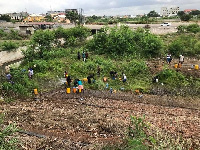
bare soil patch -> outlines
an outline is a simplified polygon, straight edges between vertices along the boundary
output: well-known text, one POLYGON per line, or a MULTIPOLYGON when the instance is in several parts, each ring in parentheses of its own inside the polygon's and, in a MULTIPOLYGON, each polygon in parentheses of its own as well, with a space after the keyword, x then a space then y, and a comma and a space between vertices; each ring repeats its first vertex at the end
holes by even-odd
MULTIPOLYGON (((200 114, 199 105, 194 109, 189 107, 185 108, 164 105, 160 106, 157 100, 158 98, 161 103, 166 96, 161 97, 148 95, 143 95, 142 99, 137 96, 126 92, 127 97, 123 99, 117 98, 113 98, 123 94, 121 93, 112 94, 107 93, 107 97, 101 97, 101 92, 97 91, 93 94, 95 92, 87 91, 83 94, 66 94, 64 88, 50 93, 43 95, 39 101, 30 100, 18 101, 8 104, 0 104, 0 111, 6 114, 5 124, 11 123, 15 122, 18 127, 29 132, 25 133, 18 133, 17 135, 23 143, 23 149, 99 149, 107 144, 112 144, 121 143, 126 135, 130 120, 130 115, 141 117, 145 116, 145 120, 150 123, 153 127, 175 136, 180 135, 184 138, 192 140, 198 146, 200 142, 200 114), (151 104, 155 98, 156 104, 151 104), (127 98, 129 94, 129 99, 127 98)), ((178 97, 172 100, 178 104, 179 102, 178 97)))

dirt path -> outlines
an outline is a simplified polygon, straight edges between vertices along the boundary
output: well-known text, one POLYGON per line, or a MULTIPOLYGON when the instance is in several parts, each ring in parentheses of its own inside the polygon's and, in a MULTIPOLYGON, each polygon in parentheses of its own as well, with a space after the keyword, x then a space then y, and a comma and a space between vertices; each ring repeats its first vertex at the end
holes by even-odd
POLYGON ((153 128, 165 132, 174 136, 182 136, 187 139, 192 141, 193 143, 200 144, 200 109, 190 109, 175 107, 171 107, 149 104, 139 103, 133 99, 128 101, 126 100, 102 98, 94 97, 91 93, 86 96, 80 95, 67 95, 63 89, 48 95, 43 95, 41 101, 19 101, 9 104, 0 104, 0 112, 6 113, 6 123, 15 122, 17 126, 26 131, 29 131, 43 136, 32 136, 24 134, 17 134, 24 143, 23 149, 43 149, 47 148, 60 149, 97 149, 103 145, 111 143, 111 144, 120 142, 125 135, 130 122, 130 115, 141 117, 145 114, 145 120, 150 123, 153 128))

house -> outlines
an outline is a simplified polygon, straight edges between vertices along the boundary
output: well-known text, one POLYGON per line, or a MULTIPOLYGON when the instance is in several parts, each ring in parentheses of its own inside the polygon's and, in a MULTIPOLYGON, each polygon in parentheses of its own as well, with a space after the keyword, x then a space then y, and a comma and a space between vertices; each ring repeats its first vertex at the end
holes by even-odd
POLYGON ((10 16, 12 20, 21 21, 26 17, 28 16, 28 13, 26 12, 21 12, 17 13, 16 12, 12 13, 8 13, 9 17, 10 16))
POLYGON ((61 13, 53 17, 53 20, 56 22, 62 23, 60 22, 64 23, 68 23, 69 25, 70 21, 70 20, 66 18, 66 17, 65 13, 61 13))
POLYGON ((186 9, 185 8, 184 13, 188 14, 193 11, 197 11, 197 9, 186 9))
POLYGON ((40 15, 32 14, 30 15, 23 20, 23 22, 40 22, 45 20, 45 15, 41 15, 40 13, 40 15))
POLYGON ((33 34, 35 30, 33 25, 23 24, 25 25, 20 25, 19 28, 21 33, 26 34, 33 34))

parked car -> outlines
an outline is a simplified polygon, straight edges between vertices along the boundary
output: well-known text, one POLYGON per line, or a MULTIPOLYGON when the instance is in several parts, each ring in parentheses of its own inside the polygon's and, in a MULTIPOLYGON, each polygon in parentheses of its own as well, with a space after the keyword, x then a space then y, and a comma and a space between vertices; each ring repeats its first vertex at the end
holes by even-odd
POLYGON ((163 26, 171 26, 171 23, 165 22, 159 25, 163 26))

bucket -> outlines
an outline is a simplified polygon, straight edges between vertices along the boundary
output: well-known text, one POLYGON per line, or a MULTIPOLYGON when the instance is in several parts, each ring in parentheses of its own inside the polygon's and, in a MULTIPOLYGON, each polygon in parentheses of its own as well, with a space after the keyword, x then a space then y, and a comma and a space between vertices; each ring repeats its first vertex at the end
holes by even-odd
POLYGON ((200 69, 199 68, 199 65, 195 65, 194 68, 196 70, 200 69))
POLYGON ((34 94, 37 95, 38 95, 38 90, 36 89, 34 89, 34 94))
POLYGON ((174 67, 177 68, 178 68, 178 64, 175 64, 174 67))
POLYGON ((66 88, 68 89, 66 91, 68 95, 70 92, 70 88, 66 88))
POLYGON ((73 88, 73 93, 76 93, 76 88, 73 88))
POLYGON ((83 81, 86 82, 89 80, 87 78, 83 78, 83 81))
POLYGON ((139 94, 140 92, 137 88, 135 91, 136 94, 139 94))

